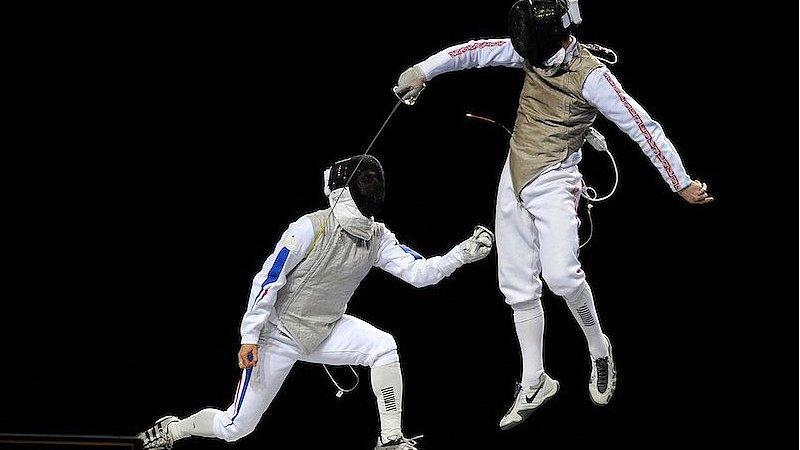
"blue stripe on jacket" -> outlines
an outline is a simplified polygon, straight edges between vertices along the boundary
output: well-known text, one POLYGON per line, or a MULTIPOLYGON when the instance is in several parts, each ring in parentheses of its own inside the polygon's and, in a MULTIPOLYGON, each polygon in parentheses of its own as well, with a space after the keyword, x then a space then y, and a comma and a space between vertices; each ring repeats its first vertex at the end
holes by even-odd
POLYGON ((289 248, 283 247, 279 252, 271 268, 265 281, 262 283, 260 292, 257 295, 253 304, 253 309, 262 297, 266 289, 266 286, 277 281, 284 267, 289 254, 289 248))
POLYGON ((401 249, 406 253, 407 253, 413 256, 415 260, 424 259, 422 255, 410 248, 405 245, 400 244, 401 249))
POLYGON ((262 288, 271 283, 273 283, 277 280, 279 276, 282 271, 289 254, 289 248, 283 247, 280 251, 275 260, 272 267, 269 272, 266 280, 262 284, 262 288))

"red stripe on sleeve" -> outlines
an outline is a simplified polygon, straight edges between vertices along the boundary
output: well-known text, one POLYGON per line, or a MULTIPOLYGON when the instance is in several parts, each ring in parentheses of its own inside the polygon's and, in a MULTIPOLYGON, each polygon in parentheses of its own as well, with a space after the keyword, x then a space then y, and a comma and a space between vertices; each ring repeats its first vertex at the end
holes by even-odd
POLYGON ((603 75, 617 94, 620 100, 626 108, 637 125, 639 129, 644 136, 649 146, 655 154, 657 158, 662 165, 676 191, 680 189, 680 183, 669 162, 664 155, 662 151, 649 131, 641 117, 625 96, 623 91, 614 81, 608 72, 603 75))
POLYGON ((504 46, 508 41, 499 40, 497 41, 484 41, 466 45, 463 46, 448 52, 449 56, 456 57, 461 55, 467 52, 476 50, 488 47, 500 47, 504 46))

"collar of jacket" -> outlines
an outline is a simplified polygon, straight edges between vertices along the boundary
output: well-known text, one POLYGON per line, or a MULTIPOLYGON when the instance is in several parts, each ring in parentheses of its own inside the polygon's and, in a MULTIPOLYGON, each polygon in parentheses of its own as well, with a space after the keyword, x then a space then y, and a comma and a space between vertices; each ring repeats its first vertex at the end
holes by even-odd
POLYGON ((329 197, 329 203, 333 209, 333 214, 337 221, 348 234, 363 240, 370 240, 373 235, 373 229, 374 219, 365 217, 360 211, 353 200, 348 187, 332 191, 329 197))

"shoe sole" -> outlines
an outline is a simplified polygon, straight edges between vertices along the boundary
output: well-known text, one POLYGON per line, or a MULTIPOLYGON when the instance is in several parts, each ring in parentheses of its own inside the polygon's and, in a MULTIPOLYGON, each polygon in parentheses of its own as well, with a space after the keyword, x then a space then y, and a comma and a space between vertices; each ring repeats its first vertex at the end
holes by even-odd
POLYGON ((554 392, 550 395, 545 398, 536 408, 520 411, 516 414, 520 414, 521 420, 504 426, 500 426, 501 431, 505 431, 514 428, 522 423, 531 415, 537 410, 543 406, 553 397, 557 394, 560 388, 559 381, 553 380, 556 387, 554 392))

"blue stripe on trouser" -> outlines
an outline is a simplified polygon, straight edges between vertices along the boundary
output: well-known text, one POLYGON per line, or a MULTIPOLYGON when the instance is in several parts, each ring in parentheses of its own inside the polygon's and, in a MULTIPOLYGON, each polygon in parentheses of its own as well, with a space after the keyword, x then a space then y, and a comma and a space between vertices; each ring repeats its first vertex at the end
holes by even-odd
MULTIPOLYGON (((275 282, 282 271, 289 254, 289 248, 283 247, 279 252, 270 270, 266 279, 262 284, 262 290, 256 298, 256 303, 267 285, 275 282)), ((240 396, 237 403, 235 398, 236 407, 234 415, 231 419, 231 426, 239 414, 247 391, 253 368, 249 368, 245 370, 244 376, 244 380, 240 396)), ((252 360, 252 357, 248 359, 252 360)))
POLYGON ((243 385, 241 393, 237 403, 234 416, 231 419, 231 426, 233 422, 239 414, 242 405, 246 394, 249 382, 253 368, 247 368, 244 375, 245 376, 243 385))

